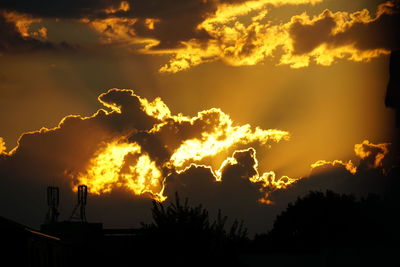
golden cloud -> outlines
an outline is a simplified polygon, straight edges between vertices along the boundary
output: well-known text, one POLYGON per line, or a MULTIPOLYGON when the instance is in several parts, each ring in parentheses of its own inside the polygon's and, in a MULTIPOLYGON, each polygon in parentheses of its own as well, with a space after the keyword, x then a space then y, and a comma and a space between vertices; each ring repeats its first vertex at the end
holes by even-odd
MULTIPOLYGON (((57 10, 60 15, 80 20, 99 33, 101 42, 123 46, 137 53, 170 55, 169 62, 160 67, 159 71, 173 73, 184 70, 207 62, 220 61, 232 66, 240 66, 260 64, 274 57, 277 65, 288 65, 293 68, 306 67, 313 63, 319 65, 328 66, 339 60, 347 60, 359 62, 370 60, 400 48, 400 39, 397 26, 400 22, 398 1, 392 0, 377 6, 375 14, 365 9, 354 12, 324 10, 321 14, 311 16, 305 12, 288 18, 286 22, 276 22, 268 16, 271 9, 278 9, 285 5, 314 5, 323 2, 322 0, 248 0, 234 1, 218 0, 214 1, 192 0, 184 4, 174 1, 139 1, 134 3, 129 1, 93 3, 93 10, 76 5, 76 14, 57 10), (175 8, 179 4, 179 9, 175 8)), ((57 18, 57 14, 43 13, 44 17, 40 17, 41 12, 37 10, 35 15, 20 13, 20 5, 15 5, 15 11, 2 11, 2 15, 7 23, 11 23, 22 38, 31 38, 41 41, 47 39, 47 29, 43 26, 33 31, 31 25, 40 22, 45 17, 57 18)), ((36 41, 25 46, 40 47, 36 41)), ((12 36, 7 37, 12 43, 12 36)), ((52 46, 47 41, 46 46, 52 46)))
POLYGON ((44 26, 40 27, 37 31, 32 31, 30 26, 34 23, 38 23, 42 21, 41 19, 37 18, 33 18, 32 16, 15 12, 3 12, 2 14, 4 18, 5 18, 7 22, 14 24, 19 34, 24 38, 36 38, 47 39, 47 30, 44 26))
MULTIPOLYGON (((344 59, 352 61, 368 61, 379 56, 388 54, 392 50, 400 47, 400 41, 397 35, 397 25, 399 21, 399 14, 397 5, 390 1, 378 6, 374 16, 366 9, 354 12, 333 12, 326 10, 320 14, 312 17, 305 13, 291 17, 287 23, 276 24, 268 20, 268 10, 273 7, 278 8, 283 5, 317 4, 322 1, 302 1, 286 0, 279 1, 264 0, 260 1, 241 1, 237 3, 225 2, 218 3, 214 11, 203 15, 203 20, 199 22, 191 32, 192 36, 182 37, 176 46, 170 47, 158 47, 162 43, 168 42, 165 36, 150 35, 146 36, 143 30, 137 32, 139 19, 133 18, 122 18, 118 17, 92 20, 88 20, 89 25, 102 34, 108 42, 120 42, 130 44, 141 44, 142 46, 138 51, 142 53, 171 55, 170 61, 160 68, 160 72, 169 72, 174 73, 207 62, 218 60, 232 66, 255 65, 263 62, 268 58, 275 56, 277 49, 283 51, 278 64, 298 68, 309 66, 311 62, 320 65, 327 66, 332 64, 338 59, 344 59), (369 34, 371 31, 377 33, 373 37, 369 34), (201 33, 201 38, 194 36, 201 33)), ((159 18, 149 17, 142 22, 148 31, 157 31, 158 25, 162 26, 166 22, 159 18)))
POLYGON ((341 166, 345 168, 349 172, 353 175, 357 173, 359 169, 363 169, 365 168, 372 169, 383 168, 382 162, 385 157, 389 152, 390 143, 386 143, 374 144, 368 141, 369 140, 365 140, 359 144, 355 144, 354 149, 355 155, 360 158, 360 162, 358 168, 350 159, 347 163, 340 160, 329 161, 323 160, 319 160, 311 165, 312 169, 329 166, 334 167, 341 166))
POLYGON ((343 166, 346 170, 352 174, 356 174, 357 172, 357 167, 353 164, 351 160, 347 161, 349 162, 344 162, 341 160, 328 161, 324 160, 318 160, 318 161, 310 165, 312 169, 326 166, 333 166, 331 167, 339 166, 343 166))
MULTIPOLYGON (((4 142, 0 137, 0 172, 17 177, 25 175, 42 178, 47 176, 68 181, 73 189, 80 184, 87 184, 92 194, 103 195, 122 189, 129 192, 133 195, 149 197, 158 201, 164 201, 170 191, 168 185, 180 183, 179 176, 192 178, 203 171, 202 175, 195 178, 213 179, 212 183, 229 186, 232 181, 247 184, 255 199, 264 204, 273 204, 271 194, 277 191, 287 190, 302 181, 302 177, 295 178, 278 174, 259 165, 256 150, 268 149, 275 143, 289 140, 289 132, 276 129, 265 129, 247 124, 242 125, 235 123, 229 115, 217 108, 200 111, 194 116, 186 116, 182 114, 173 114, 165 102, 160 98, 151 100, 138 96, 134 91, 126 89, 112 89, 107 92, 99 95, 98 100, 104 107, 91 116, 83 117, 76 115, 65 116, 56 127, 50 129, 46 128, 23 134, 18 142, 18 146, 7 153, 4 142)), ((386 157, 389 152, 389 143, 374 144, 366 140, 354 147, 355 154, 360 160, 356 166, 352 161, 335 160, 331 161, 319 160, 311 165, 312 169, 337 169, 356 175, 373 169, 385 175, 386 157)))
MULTIPOLYGON (((266 130, 248 125, 236 125, 229 116, 219 109, 215 108, 199 112, 195 117, 188 117, 181 114, 172 115, 167 105, 159 98, 149 101, 136 95, 130 90, 113 89, 99 96, 99 101, 116 113, 123 114, 123 107, 129 104, 118 104, 121 100, 113 102, 109 96, 123 93, 138 99, 142 111, 157 122, 152 128, 144 133, 134 131, 123 136, 118 136, 110 142, 105 143, 94 153, 85 170, 72 177, 79 183, 87 184, 97 194, 110 192, 114 187, 123 187, 128 188, 138 195, 148 193, 155 199, 161 201, 167 198, 163 195, 165 180, 172 172, 182 173, 194 166, 202 166, 210 169, 217 181, 222 181, 223 171, 227 165, 237 163, 234 156, 241 151, 235 151, 236 147, 256 143, 262 146, 268 146, 270 142, 278 142, 289 138, 288 132, 275 129, 266 130), (219 169, 215 169, 206 161, 220 154, 232 150, 234 155, 224 160, 219 169), (156 138, 160 144, 153 147, 145 145, 154 141, 150 138, 156 138), (162 156, 159 155, 162 150, 167 150, 162 156)), ((260 176, 257 169, 258 163, 255 157, 255 152, 254 148, 248 148, 255 162, 252 167, 256 174, 247 178, 253 182, 261 183, 263 188, 283 188, 283 180, 288 181, 292 179, 286 177, 277 179, 273 172, 265 173, 260 176)), ((114 95, 113 99, 121 98, 114 95)))
MULTIPOLYGON (((135 94, 132 90, 122 89, 112 89, 98 96, 98 100, 107 110, 101 109, 91 116, 69 115, 62 119, 58 126, 50 129, 46 128, 31 132, 24 133, 18 141, 18 146, 10 151, 5 159, 0 158, 2 166, 14 166, 14 161, 21 162, 16 165, 32 165, 38 176, 49 175, 62 179, 69 178, 72 188, 85 183, 93 194, 105 194, 121 188, 139 196, 148 196, 159 201, 165 200, 165 185, 168 177, 174 174, 182 174, 194 167, 202 167, 209 170, 216 182, 223 182, 226 170, 231 166, 243 166, 245 175, 241 177, 260 188, 261 198, 265 203, 269 191, 283 188, 295 180, 285 176, 279 177, 272 171, 259 174, 254 146, 267 149, 273 144, 289 139, 289 132, 276 129, 265 129, 247 124, 239 125, 233 121, 229 115, 216 108, 201 111, 192 117, 181 114, 174 115, 160 97, 150 101, 135 94)), ((3 154, 5 150, 4 141, 0 139, 0 150, 3 154)))
POLYGON ((367 166, 370 168, 377 168, 382 167, 382 162, 385 157, 389 152, 389 149, 390 143, 386 143, 376 144, 371 143, 367 140, 365 140, 360 144, 356 144, 354 148, 355 153, 358 157, 367 162, 367 166))
POLYGON ((7 149, 3 138, 0 137, 0 154, 6 154, 6 149, 7 149))
POLYGON ((116 7, 112 6, 108 8, 107 8, 103 11, 107 14, 114 14, 118 12, 126 12, 130 10, 130 4, 126 1, 121 1, 119 5, 119 6, 116 7))

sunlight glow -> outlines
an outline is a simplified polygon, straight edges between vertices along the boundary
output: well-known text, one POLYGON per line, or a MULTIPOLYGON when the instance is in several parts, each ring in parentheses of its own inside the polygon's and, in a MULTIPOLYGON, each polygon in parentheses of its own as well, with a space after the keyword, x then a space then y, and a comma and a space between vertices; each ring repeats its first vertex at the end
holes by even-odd
POLYGON ((96 153, 90 162, 85 172, 79 174, 76 178, 78 184, 85 184, 90 188, 90 192, 96 194, 110 193, 114 187, 124 187, 130 190, 137 195, 148 193, 155 199, 162 202, 165 198, 163 194, 164 187, 161 172, 147 154, 141 152, 140 146, 135 143, 128 143, 121 140, 116 140, 107 144, 96 153))
MULTIPOLYGON (((289 139, 289 132, 273 129, 265 130, 248 124, 242 125, 236 125, 229 116, 219 109, 215 108, 202 111, 193 117, 188 117, 181 114, 173 115, 167 105, 159 98, 149 101, 134 94, 133 90, 111 89, 108 93, 122 91, 127 92, 138 99, 142 109, 147 115, 159 121, 147 133, 153 135, 160 135, 161 140, 169 151, 169 158, 155 161, 137 142, 128 142, 129 136, 118 136, 114 139, 101 145, 88 164, 86 169, 73 177, 76 184, 86 184, 94 194, 110 193, 115 187, 121 187, 130 190, 136 195, 148 194, 152 198, 160 202, 167 198, 163 195, 165 179, 174 172, 182 173, 194 166, 208 168, 217 181, 221 181, 223 177, 223 171, 228 166, 238 164, 234 153, 246 151, 250 152, 255 163, 253 167, 257 175, 248 178, 251 182, 260 184, 264 191, 283 188, 294 179, 285 176, 276 179, 274 171, 258 175, 258 162, 256 158, 254 148, 248 148, 244 150, 236 150, 237 147, 255 143, 268 148, 271 142, 278 142, 289 139), (227 151, 233 151, 233 156, 225 159, 216 170, 206 160, 227 151), (175 146, 171 145, 169 134, 175 135, 175 146), (167 135, 165 141, 161 136, 167 135), (179 137, 179 135, 186 136, 194 137, 179 137)), ((105 93, 98 98, 101 103, 111 109, 113 113, 121 114, 122 109, 116 104, 101 100, 105 93)))

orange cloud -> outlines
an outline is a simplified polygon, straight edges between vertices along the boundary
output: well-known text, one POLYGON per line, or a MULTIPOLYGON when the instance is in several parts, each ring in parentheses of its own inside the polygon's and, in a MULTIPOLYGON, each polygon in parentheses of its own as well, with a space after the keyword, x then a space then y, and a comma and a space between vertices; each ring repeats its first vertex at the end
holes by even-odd
POLYGON ((392 1, 379 5, 375 17, 371 16, 370 12, 366 9, 352 13, 344 12, 337 12, 333 13, 328 10, 312 18, 305 13, 292 17, 290 23, 286 24, 292 43, 285 47, 286 53, 281 59, 281 64, 288 64, 295 68, 308 66, 311 60, 320 65, 330 65, 337 59, 346 59, 354 61, 368 61, 381 55, 389 54, 390 50, 394 50, 398 49, 400 44, 397 32, 397 25, 399 21, 399 14, 397 6, 392 1))
MULTIPOLYGON (((315 177, 322 177, 322 184, 344 186, 341 182, 370 175, 387 175, 383 171, 390 144, 373 144, 367 141, 355 145, 355 153, 360 159, 359 165, 338 160, 330 161, 318 161, 312 165, 313 170, 325 168, 323 172, 312 172, 310 177, 290 177, 261 166, 256 152, 267 149, 275 143, 289 139, 289 132, 275 129, 265 129, 247 124, 239 125, 227 114, 216 108, 201 111, 192 117, 181 114, 173 114, 160 97, 151 100, 138 96, 134 91, 125 89, 112 89, 98 96, 98 100, 104 107, 91 116, 70 115, 62 119, 58 126, 50 129, 46 128, 23 134, 18 142, 18 146, 4 156, 0 158, 0 174, 4 177, 11 177, 13 181, 40 180, 45 184, 55 180, 60 184, 69 185, 71 190, 79 184, 87 184, 90 192, 98 198, 106 198, 115 192, 124 192, 130 194, 132 198, 150 198, 163 202, 176 188, 205 194, 194 185, 201 184, 210 190, 210 194, 222 194, 218 198, 230 202, 232 197, 244 193, 246 203, 252 202, 272 205, 280 200, 275 197, 310 183, 319 188, 320 181, 315 177), (334 170, 335 178, 343 180, 334 180, 327 170, 334 170), (329 177, 323 177, 327 172, 329 177)), ((0 139, 1 154, 5 154, 4 140, 0 139)), ((370 188, 368 183, 376 181, 368 180, 365 187, 370 188)), ((308 186, 303 190, 311 190, 308 186)))
MULTIPOLYGON (((288 140, 289 136, 288 132, 274 129, 264 130, 258 127, 253 128, 249 125, 235 125, 229 116, 220 110, 215 108, 199 112, 195 117, 188 117, 180 114, 172 115, 166 104, 159 97, 152 101, 136 96, 133 91, 114 89, 104 94, 100 95, 99 100, 107 107, 118 113, 123 113, 119 105, 110 101, 108 97, 109 94, 122 92, 138 97, 141 108, 148 116, 153 117, 161 122, 155 124, 146 134, 140 133, 133 133, 122 142, 119 138, 97 152, 95 157, 89 165, 87 171, 74 178, 82 183, 86 183, 96 188, 96 193, 109 192, 113 186, 123 185, 132 189, 137 195, 148 191, 155 199, 162 200, 166 198, 161 194, 164 190, 163 184, 166 178, 174 171, 181 173, 186 171, 193 166, 200 166, 209 168, 217 181, 222 181, 222 173, 226 166, 233 163, 237 151, 233 153, 234 157, 229 157, 223 161, 219 169, 215 169, 206 161, 209 159, 240 146, 245 146, 251 143, 257 143, 261 145, 268 145, 270 141, 277 142, 284 140, 288 140), (127 157, 137 157, 127 174, 121 175, 121 170, 127 157), (155 138, 160 144, 150 148, 147 144, 152 143, 155 138), (145 171, 146 176, 137 170, 145 171), (135 179, 136 176, 143 177, 135 179)), ((267 175, 261 176, 247 177, 254 182, 263 182, 262 187, 280 187, 281 183, 267 180, 267 175)), ((253 168, 257 171, 258 164, 256 160, 253 168)), ((253 152, 255 160, 255 151, 251 148, 253 152)))
POLYGON ((112 18, 107 18, 99 20, 94 20, 82 19, 82 22, 86 23, 93 29, 101 34, 101 41, 107 43, 123 43, 132 44, 137 42, 136 35, 132 27, 138 21, 134 17, 133 19, 127 18, 118 18, 110 17, 112 18))
POLYGON ((7 149, 4 141, 3 138, 0 137, 0 154, 6 154, 6 149, 7 149))
MULTIPOLYGON (((198 3, 199 8, 191 10, 184 14, 178 14, 173 18, 160 16, 128 17, 119 16, 106 18, 86 19, 82 20, 103 35, 103 41, 110 43, 119 43, 140 45, 138 52, 152 54, 168 54, 172 56, 170 62, 160 68, 160 72, 177 72, 210 61, 221 60, 230 65, 236 66, 245 65, 253 65, 263 61, 266 57, 271 56, 273 51, 287 39, 287 34, 280 25, 271 26, 269 22, 265 23, 261 22, 267 14, 270 7, 278 7, 284 5, 293 5, 316 4, 323 0, 266 0, 258 1, 250 0, 241 2, 210 1, 198 3), (255 12, 259 13, 252 16, 252 23, 247 25, 236 20, 241 17, 247 16, 255 12), (173 27, 173 33, 169 32, 172 28, 170 23, 177 25, 178 20, 181 28, 173 27), (186 17, 191 12, 193 13, 191 17, 186 17)), ((195 7, 193 3, 190 8, 195 7)))
POLYGON ((119 5, 119 6, 116 7, 112 6, 108 8, 107 8, 103 11, 107 14, 114 14, 118 12, 126 12, 130 10, 130 6, 129 2, 125 1, 121 1, 119 5))
POLYGON ((340 160, 328 161, 322 160, 318 160, 318 161, 310 165, 312 169, 322 167, 329 165, 333 167, 338 166, 343 166, 346 170, 352 174, 355 174, 357 171, 357 167, 353 164, 351 160, 347 161, 349 162, 344 162, 340 160))
POLYGON ((354 148, 354 150, 357 156, 366 162, 367 166, 370 168, 377 168, 382 167, 382 161, 389 152, 389 149, 390 143, 386 143, 376 144, 371 143, 367 140, 365 140, 360 144, 356 144, 354 148))
POLYGON ((254 161, 253 167, 254 173, 249 179, 251 182, 260 184, 261 186, 259 190, 263 193, 263 197, 259 199, 259 203, 270 204, 274 204, 269 198, 271 194, 276 190, 280 190, 285 189, 292 184, 298 180, 298 179, 285 176, 277 177, 274 171, 263 172, 260 176, 258 169, 258 161, 256 157, 256 151, 252 148, 247 150, 251 152, 250 154, 254 161))
POLYGON ((140 146, 136 143, 130 143, 122 140, 115 140, 110 143, 105 143, 95 154, 90 161, 87 169, 74 178, 81 184, 85 184, 90 188, 90 192, 96 194, 110 193, 116 187, 126 187, 137 195, 149 194, 155 199, 159 201, 166 200, 163 195, 164 187, 164 181, 165 177, 162 176, 162 172, 158 167, 155 162, 151 160, 148 154, 142 151, 140 146))
MULTIPOLYGON (((389 1, 379 5, 374 15, 365 9, 354 12, 324 10, 321 14, 311 16, 305 12, 288 18, 286 22, 275 22, 269 16, 269 11, 287 5, 317 5, 323 0, 253 0, 231 1, 218 0, 214 1, 192 0, 183 4, 176 0, 166 1, 135 1, 127 0, 118 2, 105 1, 91 4, 93 9, 76 4, 76 12, 57 10, 61 17, 68 17, 82 21, 99 34, 102 43, 119 45, 137 53, 170 55, 170 60, 159 69, 160 72, 176 73, 207 62, 220 61, 232 66, 256 65, 275 57, 278 65, 288 65, 293 68, 306 67, 313 63, 327 67, 338 60, 347 60, 359 62, 368 61, 400 48, 400 39, 397 26, 400 22, 398 1, 389 1)), ((19 12, 21 5, 10 5, 17 11, 2 11, 8 23, 12 23, 23 38, 47 39, 47 29, 42 27, 32 33, 30 25, 41 21, 41 14, 45 17, 57 17, 57 14, 43 13, 38 9, 34 15, 19 12)), ((12 36, 8 36, 9 41, 13 40, 12 36)), ((36 47, 34 42, 31 46, 36 47)))
MULTIPOLYGON (((63 118, 58 126, 50 129, 44 128, 36 131, 23 134, 18 142, 18 146, 9 152, 5 158, 0 158, 0 163, 4 166, 13 161, 22 161, 16 165, 32 164, 39 175, 45 175, 39 170, 48 170, 48 175, 69 180, 73 189, 78 184, 87 184, 93 194, 106 194, 122 188, 138 196, 147 196, 160 201, 165 201, 169 177, 176 175, 184 175, 200 168, 206 170, 216 182, 226 183, 227 177, 246 181, 254 186, 259 195, 258 201, 265 204, 272 204, 270 197, 273 192, 285 190, 303 179, 279 175, 270 170, 261 172, 255 149, 267 149, 274 143, 289 140, 289 132, 275 129, 265 129, 247 124, 239 125, 233 121, 229 115, 217 108, 201 111, 192 117, 181 114, 174 115, 160 97, 151 100, 138 96, 130 89, 112 89, 98 96, 98 100, 107 110, 101 109, 91 116, 87 117, 72 115, 63 118)), ((374 168, 383 171, 383 162, 389 151, 389 143, 373 144, 366 140, 354 147, 355 154, 361 159, 357 166, 351 161, 346 162, 339 160, 329 161, 319 160, 311 165, 312 169, 330 167, 342 169, 354 175, 363 170, 374 168)), ((4 141, 0 139, 0 152, 5 153, 4 141)))
POLYGON ((121 188, 139 196, 148 196, 159 201, 165 200, 164 190, 168 177, 175 173, 184 173, 194 166, 201 166, 208 169, 214 175, 215 181, 223 181, 228 166, 243 165, 246 179, 258 186, 262 192, 284 187, 291 179, 287 177, 276 178, 274 172, 258 173, 258 163, 253 145, 268 149, 272 144, 289 139, 289 132, 275 129, 263 129, 246 124, 238 125, 222 110, 214 108, 198 112, 195 116, 191 117, 180 114, 173 115, 166 104, 159 98, 150 101, 135 94, 132 90, 120 89, 112 89, 98 96, 98 100, 107 110, 101 109, 91 116, 87 117, 72 115, 63 118, 57 127, 49 129, 45 128, 23 134, 18 142, 18 146, 13 149, 3 164, 7 165, 14 161, 21 161, 19 165, 33 165, 37 175, 31 170, 30 175, 59 177, 59 179, 69 179, 73 189, 79 184, 88 184, 91 193, 96 194, 110 193, 115 189, 121 188), (232 157, 225 156, 232 153, 232 157))
POLYGON ((0 45, 0 56, 5 53, 27 52, 41 50, 64 50, 75 48, 66 42, 63 42, 58 44, 48 41, 48 29, 40 24, 43 20, 40 18, 34 17, 28 14, 8 11, 2 11, 0 7, 0 30, 1 34, 0 45))
POLYGON ((146 18, 144 24, 145 22, 146 27, 150 30, 154 30, 155 28, 156 23, 160 22, 160 20, 158 19, 150 18, 146 18))
POLYGON ((367 168, 371 169, 374 168, 382 168, 383 166, 382 162, 385 157, 389 152, 390 143, 386 143, 376 144, 371 143, 367 140, 365 140, 360 144, 355 144, 354 149, 355 154, 360 158, 360 162, 358 167, 354 165, 352 161, 344 162, 340 160, 328 161, 323 160, 319 160, 311 165, 312 170, 313 169, 321 167, 330 166, 334 167, 337 166, 342 166, 349 172, 353 175, 357 173, 358 169, 362 169, 367 168))
POLYGON ((32 31, 30 26, 34 23, 38 23, 42 21, 42 20, 38 18, 34 18, 31 16, 14 12, 3 12, 3 14, 2 14, 6 20, 7 21, 14 24, 16 28, 20 35, 24 38, 38 38, 47 39, 47 30, 46 28, 42 26, 36 31, 32 31))
POLYGON ((288 65, 293 68, 307 67, 312 61, 319 65, 328 66, 334 63, 338 59, 345 59, 358 62, 367 61, 380 56, 389 54, 391 50, 400 48, 400 41, 396 26, 400 22, 397 6, 391 2, 387 2, 378 6, 377 12, 374 18, 367 9, 351 13, 347 12, 333 12, 326 10, 317 16, 311 17, 304 13, 300 15, 293 16, 288 23, 274 25, 269 21, 262 23, 263 19, 268 18, 268 13, 263 5, 247 6, 247 9, 239 6, 219 8, 214 16, 208 17, 197 28, 204 30, 212 37, 208 40, 199 42, 195 39, 182 43, 183 48, 170 51, 173 55, 169 63, 160 68, 160 72, 170 72, 174 73, 206 62, 219 60, 233 66, 254 65, 260 63, 273 56, 277 49, 281 48, 284 52, 278 63, 282 65, 288 65), (263 14, 254 15, 249 25, 236 20, 238 16, 246 15, 252 10, 259 8, 263 14), (372 36, 369 32, 377 33, 372 36))

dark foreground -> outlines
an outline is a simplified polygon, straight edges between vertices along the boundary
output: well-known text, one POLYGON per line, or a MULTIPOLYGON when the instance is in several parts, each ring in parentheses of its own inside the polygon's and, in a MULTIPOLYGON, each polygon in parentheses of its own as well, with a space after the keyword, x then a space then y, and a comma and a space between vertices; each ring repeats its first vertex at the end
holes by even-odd
POLYGON ((321 193, 312 192, 303 198, 300 198, 277 217, 272 230, 265 234, 256 235, 253 239, 249 239, 242 223, 236 222, 228 228, 226 224, 227 218, 220 214, 213 222, 209 217, 207 211, 200 206, 190 207, 187 202, 181 203, 178 197, 175 202, 166 207, 155 202, 152 210, 153 222, 138 229, 104 229, 100 223, 75 222, 55 222, 43 225, 40 232, 12 221, 0 217, 0 228, 2 248, 1 255, 3 262, 11 262, 10 266, 148 266, 162 265, 183 266, 363 266, 400 266, 398 255, 400 250, 400 226, 398 200, 394 198, 386 198, 374 195, 358 200, 354 196, 336 194, 332 192, 321 193))

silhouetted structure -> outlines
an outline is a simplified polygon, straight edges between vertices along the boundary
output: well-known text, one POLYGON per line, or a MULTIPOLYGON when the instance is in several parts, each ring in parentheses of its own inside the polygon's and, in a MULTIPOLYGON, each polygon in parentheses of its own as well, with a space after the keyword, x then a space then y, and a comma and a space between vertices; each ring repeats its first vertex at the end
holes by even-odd
MULTIPOLYGON (((103 227, 101 223, 88 223, 86 217, 86 209, 88 189, 86 185, 79 185, 77 189, 77 203, 74 208, 69 221, 58 222, 57 220, 49 220, 41 226, 41 231, 47 234, 58 237, 62 241, 64 258, 65 258, 65 266, 100 266, 104 258, 96 256, 105 252, 100 247, 104 245, 103 240, 103 227)), ((48 203, 51 208, 49 212, 53 212, 53 207, 57 205, 59 196, 58 189, 49 186, 48 191, 48 203)))
POLYGON ((39 232, 28 227, 4 218, 0 216, 0 239, 1 251, 0 249, 1 266, 19 266, 42 267, 59 267, 66 266, 63 250, 63 246, 59 238, 39 232))
MULTIPOLYGON (((151 266, 162 265, 185 266, 244 266, 264 266, 267 262, 269 266, 398 266, 400 262, 396 257, 399 246, 400 235, 399 224, 398 195, 390 197, 373 195, 357 200, 353 195, 340 195, 328 190, 326 193, 312 192, 293 203, 277 217, 272 230, 267 234, 255 236, 254 242, 248 239, 246 230, 236 220, 230 228, 225 229, 227 218, 219 214, 215 220, 211 220, 207 210, 200 206, 188 206, 188 200, 182 203, 177 194, 175 201, 167 205, 154 201, 152 210, 153 222, 149 224, 142 224, 141 229, 103 229, 102 223, 90 223, 86 221, 66 221, 43 224, 40 232, 0 217, 0 240, 6 249, 0 250, 0 257, 10 261, 12 266, 60 266, 64 267, 111 266, 151 266)), ((87 189, 79 194, 80 203, 86 203, 87 189)))
MULTIPOLYGON (((237 256, 238 248, 248 244, 247 231, 236 220, 229 230, 225 230, 226 218, 219 214, 215 221, 210 221, 208 211, 200 206, 190 207, 187 200, 182 205, 177 194, 175 202, 166 207, 162 204, 154 201, 152 210, 154 223, 143 225, 141 229, 103 229, 102 223, 88 223, 85 217, 79 216, 77 221, 66 221, 43 224, 41 228, 42 232, 59 238, 63 248, 62 252, 65 266, 126 266, 142 264, 149 265, 158 265, 167 263, 177 266, 191 266, 218 265, 240 266, 237 256)), ((87 198, 87 186, 79 186, 78 191, 78 204, 74 210, 85 206, 87 198)))
POLYGON ((48 210, 45 221, 46 224, 54 223, 58 221, 59 211, 58 213, 59 199, 59 188, 50 186, 47 189, 47 198, 48 210))
POLYGON ((390 77, 389 82, 387 87, 387 91, 385 101, 385 106, 395 109, 396 113, 396 126, 400 128, 400 51, 392 51, 390 57, 390 64, 389 69, 390 77))
POLYGON ((80 185, 79 184, 77 193, 78 201, 71 215, 70 220, 70 221, 77 220, 81 222, 87 222, 86 216, 86 212, 87 194, 88 190, 86 185, 80 185))

